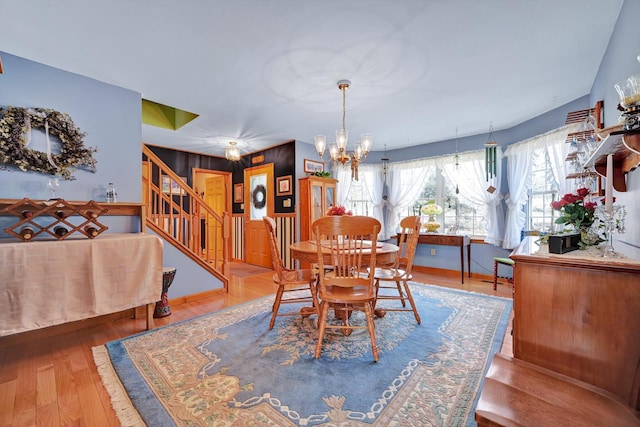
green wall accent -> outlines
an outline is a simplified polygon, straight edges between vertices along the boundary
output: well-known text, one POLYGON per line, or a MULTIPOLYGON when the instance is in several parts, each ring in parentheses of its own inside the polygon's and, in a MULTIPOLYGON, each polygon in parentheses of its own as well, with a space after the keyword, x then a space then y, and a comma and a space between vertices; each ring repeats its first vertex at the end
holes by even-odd
POLYGON ((198 117, 198 114, 189 112, 148 100, 142 99, 142 123, 167 129, 176 130, 198 117))

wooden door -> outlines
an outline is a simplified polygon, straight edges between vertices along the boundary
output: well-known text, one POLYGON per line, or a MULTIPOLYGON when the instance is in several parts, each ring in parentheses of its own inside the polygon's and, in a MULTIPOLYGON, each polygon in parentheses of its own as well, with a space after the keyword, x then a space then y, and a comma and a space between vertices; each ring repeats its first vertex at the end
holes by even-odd
POLYGON ((244 213, 245 225, 245 263, 271 268, 272 267, 266 229, 263 222, 263 216, 273 216, 274 210, 274 189, 273 164, 269 164, 246 169, 244 170, 244 191, 245 209, 244 213))
MULTIPOLYGON (((205 180, 205 201, 216 213, 222 217, 224 211, 225 211, 228 198, 225 184, 226 178, 222 175, 216 175, 205 180)), ((211 259, 223 260, 223 234, 222 225, 216 221, 211 220, 206 222, 207 226, 207 234, 209 253, 211 259)))

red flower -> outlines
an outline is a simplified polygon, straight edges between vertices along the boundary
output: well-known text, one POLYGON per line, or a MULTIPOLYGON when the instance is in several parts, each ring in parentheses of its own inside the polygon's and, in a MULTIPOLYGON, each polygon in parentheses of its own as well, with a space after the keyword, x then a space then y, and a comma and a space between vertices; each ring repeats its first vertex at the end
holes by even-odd
POLYGON ((576 190, 576 191, 579 196, 583 198, 589 194, 590 193, 589 189, 585 188, 580 188, 576 190))
POLYGON ((566 203, 564 204, 572 204, 577 202, 578 201, 583 199, 583 197, 581 197, 575 194, 570 194, 570 193, 564 195, 562 200, 566 203))
MULTIPOLYGON (((554 221, 558 224, 565 224, 572 225, 575 230, 591 227, 595 220, 595 210, 597 206, 597 202, 587 201, 584 198, 590 194, 588 188, 581 188, 576 190, 576 194, 570 193, 566 194, 559 200, 551 202, 552 209, 562 211, 560 216, 554 221)), ((604 204, 604 198, 601 202, 604 204)))
POLYGON ((561 201, 553 201, 551 204, 552 209, 556 210, 560 210, 562 206, 561 201))
POLYGON ((333 216, 339 216, 346 215, 350 216, 352 215, 352 211, 347 211, 345 207, 340 205, 336 205, 338 206, 331 206, 328 210, 326 214, 326 215, 333 216))

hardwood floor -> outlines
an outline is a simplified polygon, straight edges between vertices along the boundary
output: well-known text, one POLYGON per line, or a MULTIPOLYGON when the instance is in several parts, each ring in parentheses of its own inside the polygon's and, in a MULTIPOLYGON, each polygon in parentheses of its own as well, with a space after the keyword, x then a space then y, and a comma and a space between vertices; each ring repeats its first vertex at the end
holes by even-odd
MULTIPOLYGON (((35 426, 119 426, 118 421, 94 364, 90 348, 143 331, 146 321, 142 318, 104 319, 80 322, 0 338, 0 427, 35 426)), ((156 326, 165 325, 274 293, 276 288, 271 280, 272 272, 246 277, 231 276, 228 293, 200 300, 171 306, 172 316, 156 320, 156 326)), ((465 284, 460 284, 458 273, 443 275, 420 272, 414 272, 415 281, 474 292, 512 298, 511 286, 507 284, 499 285, 497 291, 483 278, 465 278, 465 284)), ((511 336, 508 330, 503 347, 503 353, 511 354, 511 336)))

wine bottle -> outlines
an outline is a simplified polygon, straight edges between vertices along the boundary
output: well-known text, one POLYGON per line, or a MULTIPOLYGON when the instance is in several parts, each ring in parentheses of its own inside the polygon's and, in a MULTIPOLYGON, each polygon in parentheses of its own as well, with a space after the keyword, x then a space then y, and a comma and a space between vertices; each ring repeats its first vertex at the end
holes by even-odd
POLYGON ((55 212, 55 215, 59 218, 65 218, 66 215, 64 211, 60 210, 59 210, 55 212))
POLYGON ((91 226, 87 226, 86 228, 85 226, 85 231, 89 238, 92 238, 97 236, 98 235, 98 231, 95 227, 91 226))
POLYGON ((54 232, 56 235, 61 237, 67 234, 68 234, 68 229, 63 226, 57 226, 54 228, 54 232))
POLYGON ((33 229, 30 227, 23 227, 20 231, 19 233, 22 239, 22 240, 27 241, 33 238, 34 234, 35 234, 33 229))
POLYGON ((98 214, 96 212, 90 211, 86 211, 86 215, 91 218, 94 219, 98 217, 98 214))
POLYGON ((116 192, 114 184, 110 182, 107 186, 106 197, 107 204, 108 203, 113 203, 117 201, 117 192, 116 192))
POLYGON ((33 216, 33 214, 32 212, 27 210, 23 210, 21 213, 21 214, 23 217, 24 218, 28 218, 33 216))

